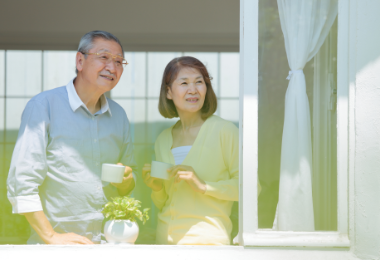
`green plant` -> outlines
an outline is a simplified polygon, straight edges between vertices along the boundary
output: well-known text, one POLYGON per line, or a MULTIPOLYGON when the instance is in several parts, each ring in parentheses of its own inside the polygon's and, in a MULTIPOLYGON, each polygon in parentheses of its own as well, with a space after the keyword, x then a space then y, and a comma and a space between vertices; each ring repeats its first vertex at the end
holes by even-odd
POLYGON ((136 222, 136 218, 143 222, 144 225, 149 218, 148 212, 149 208, 145 208, 142 212, 138 209, 141 207, 141 202, 133 198, 126 196, 122 197, 111 198, 113 199, 105 204, 102 210, 103 214, 107 220, 128 220, 136 222))

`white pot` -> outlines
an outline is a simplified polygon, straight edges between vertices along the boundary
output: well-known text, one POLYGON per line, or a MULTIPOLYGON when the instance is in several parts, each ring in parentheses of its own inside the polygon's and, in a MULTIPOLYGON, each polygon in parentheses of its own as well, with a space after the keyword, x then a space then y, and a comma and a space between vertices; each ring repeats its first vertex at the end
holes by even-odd
POLYGON ((117 244, 134 244, 137 238, 139 233, 139 229, 137 224, 138 223, 127 220, 110 220, 105 223, 104 230, 104 234, 106 239, 108 243, 117 244))

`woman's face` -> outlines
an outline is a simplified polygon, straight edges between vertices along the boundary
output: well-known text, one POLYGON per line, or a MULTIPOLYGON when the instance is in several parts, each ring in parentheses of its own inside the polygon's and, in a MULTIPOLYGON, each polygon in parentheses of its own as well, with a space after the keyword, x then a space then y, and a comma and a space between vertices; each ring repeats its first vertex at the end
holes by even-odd
POLYGON ((176 79, 173 81, 172 86, 168 88, 167 98, 173 100, 174 103, 179 114, 188 113, 200 113, 200 111, 203 106, 207 90, 207 87, 204 79, 202 75, 198 70, 191 68, 182 68, 179 72, 176 79))

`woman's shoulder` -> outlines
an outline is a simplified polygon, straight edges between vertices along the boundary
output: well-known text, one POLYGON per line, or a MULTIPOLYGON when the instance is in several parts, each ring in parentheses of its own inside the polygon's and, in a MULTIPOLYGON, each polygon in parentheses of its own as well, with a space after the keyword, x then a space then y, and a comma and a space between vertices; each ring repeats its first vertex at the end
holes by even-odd
POLYGON ((234 132, 238 131, 238 129, 236 125, 232 122, 224 119, 216 115, 212 115, 208 120, 210 120, 209 125, 212 128, 222 133, 224 132, 228 132, 232 131, 234 132))
POLYGON ((158 136, 156 140, 156 143, 163 142, 167 142, 172 136, 172 130, 175 125, 178 121, 171 126, 163 130, 158 136))

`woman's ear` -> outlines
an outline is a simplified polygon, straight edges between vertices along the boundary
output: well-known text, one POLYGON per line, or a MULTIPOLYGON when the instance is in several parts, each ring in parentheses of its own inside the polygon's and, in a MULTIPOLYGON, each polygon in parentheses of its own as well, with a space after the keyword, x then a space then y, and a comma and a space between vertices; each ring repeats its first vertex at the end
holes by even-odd
POLYGON ((171 89, 168 85, 167 87, 167 99, 172 100, 172 94, 171 89))

